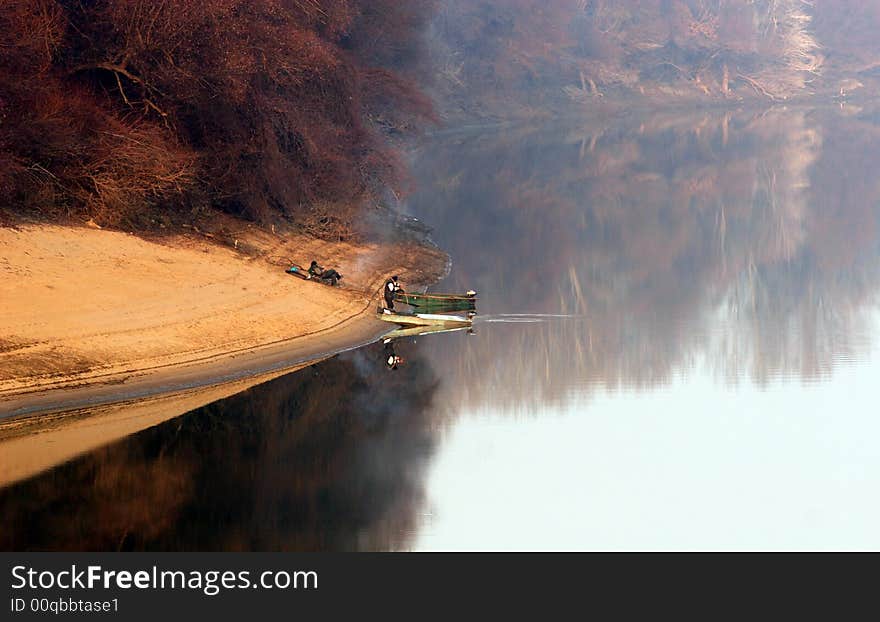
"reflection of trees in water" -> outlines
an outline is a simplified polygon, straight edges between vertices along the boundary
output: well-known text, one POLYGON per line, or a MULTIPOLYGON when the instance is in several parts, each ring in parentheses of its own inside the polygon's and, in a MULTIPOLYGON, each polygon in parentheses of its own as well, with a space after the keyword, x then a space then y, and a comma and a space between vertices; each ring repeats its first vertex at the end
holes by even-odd
POLYGON ((407 365, 393 372, 384 369, 381 346, 344 355, 268 383, 146 431, 0 492, 0 512, 4 517, 0 549, 303 550, 396 549, 406 545, 424 500, 422 467, 434 448, 434 436, 428 420, 436 387, 436 378, 426 363, 408 355, 407 365))
POLYGON ((877 287, 875 222, 879 186, 866 163, 877 160, 876 128, 856 120, 830 119, 808 111, 771 111, 760 114, 706 113, 696 118, 670 116, 571 129, 517 128, 492 134, 454 136, 434 144, 418 162, 426 188, 414 198, 415 210, 438 224, 438 238, 456 260, 444 289, 473 287, 481 292, 481 313, 530 312, 583 314, 583 320, 482 330, 479 344, 468 343, 463 361, 446 360, 447 367, 469 374, 481 370, 469 393, 472 403, 535 404, 563 397, 573 386, 585 383, 635 387, 656 385, 703 359, 733 379, 746 374, 761 382, 780 372, 812 378, 864 345, 854 327, 864 320, 877 287))
MULTIPOLYGON (((822 120, 823 145, 807 177, 798 185, 796 176, 790 186, 804 188, 803 213, 799 220, 801 240, 790 253, 781 252, 766 258, 749 255, 731 283, 726 281, 721 312, 730 329, 716 335, 715 359, 725 375, 734 376, 744 366, 762 383, 774 375, 787 374, 810 380, 832 372, 835 361, 855 357, 868 348, 870 312, 875 309, 880 276, 877 263, 877 224, 880 189, 872 164, 878 156, 880 132, 872 124, 825 115, 822 120)), ((792 219, 785 220, 769 230, 763 246, 785 250, 790 231, 785 227, 792 219)))

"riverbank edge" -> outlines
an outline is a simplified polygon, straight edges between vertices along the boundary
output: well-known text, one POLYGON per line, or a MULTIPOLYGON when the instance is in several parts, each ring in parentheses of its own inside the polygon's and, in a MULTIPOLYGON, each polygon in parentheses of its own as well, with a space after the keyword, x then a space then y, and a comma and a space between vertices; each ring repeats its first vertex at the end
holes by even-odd
MULTIPOLYGON (((334 355, 372 343, 389 331, 388 325, 374 318, 384 274, 374 274, 367 280, 359 284, 361 293, 341 290, 337 296, 335 288, 312 284, 305 286, 334 297, 337 314, 332 325, 297 333, 296 308, 290 310, 290 330, 279 339, 236 343, 234 348, 204 353, 198 356, 171 362, 153 362, 147 365, 85 376, 75 374, 57 375, 49 381, 41 381, 0 391, 0 439, 9 438, 10 427, 21 428, 21 420, 191 390, 215 386, 271 374, 279 375, 334 355)), ((448 272, 450 259, 429 237, 414 242, 409 235, 407 261, 402 265, 387 257, 399 249, 388 243, 378 244, 371 255, 382 255, 380 264, 383 269, 392 270, 414 286, 425 287, 439 280, 448 272)), ((324 246, 332 248, 342 246, 328 243, 324 246)))
POLYGON ((36 417, 166 395, 221 385, 273 373, 287 373, 303 366, 374 342, 389 330, 388 326, 372 317, 375 303, 371 301, 365 307, 336 326, 309 334, 295 335, 276 343, 259 345, 213 355, 198 360, 115 373, 86 381, 60 380, 57 387, 37 387, 0 398, 0 439, 6 438, 10 423, 25 417, 36 417))

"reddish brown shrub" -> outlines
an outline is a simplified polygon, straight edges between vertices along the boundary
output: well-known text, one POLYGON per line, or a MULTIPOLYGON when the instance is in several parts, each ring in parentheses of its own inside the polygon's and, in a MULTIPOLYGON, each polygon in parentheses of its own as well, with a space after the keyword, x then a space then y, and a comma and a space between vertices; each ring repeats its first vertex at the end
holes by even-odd
POLYGON ((4 187, 15 185, 54 189, 52 196, 30 205, 43 211, 84 209, 109 221, 143 208, 206 204, 259 220, 281 213, 296 219, 310 212, 308 205, 318 202, 354 206, 401 188, 401 163, 383 134, 410 132, 431 115, 429 102, 407 81, 393 73, 416 55, 417 39, 432 3, 381 3, 382 9, 367 0, 103 0, 87 3, 70 0, 15 0, 0 7, 0 27, 14 34, 12 47, 0 47, 0 97, 6 109, 22 116, 16 128, 0 125, 0 144, 5 162, 20 163, 3 174, 4 187), (383 19, 387 29, 377 37, 383 19))

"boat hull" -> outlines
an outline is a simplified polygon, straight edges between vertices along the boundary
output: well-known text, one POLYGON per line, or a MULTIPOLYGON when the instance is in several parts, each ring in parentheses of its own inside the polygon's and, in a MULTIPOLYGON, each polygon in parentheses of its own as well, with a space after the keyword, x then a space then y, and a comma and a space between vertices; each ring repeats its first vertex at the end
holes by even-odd
POLYGON ((448 327, 438 326, 412 326, 408 327, 399 327, 384 335, 385 339, 397 339, 409 337, 417 337, 435 334, 456 332, 468 330, 472 327, 468 326, 448 327))
POLYGON ((473 322, 470 318, 452 315, 419 313, 413 314, 389 313, 380 313, 376 316, 381 320, 404 327, 441 327, 450 328, 467 327, 472 326, 473 322))

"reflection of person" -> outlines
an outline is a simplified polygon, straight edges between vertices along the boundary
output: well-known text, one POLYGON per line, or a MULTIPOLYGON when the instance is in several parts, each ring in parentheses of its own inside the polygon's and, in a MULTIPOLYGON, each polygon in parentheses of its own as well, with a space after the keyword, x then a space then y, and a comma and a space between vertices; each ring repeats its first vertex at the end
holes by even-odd
POLYGON ((389 339, 386 339, 384 343, 384 359, 387 367, 392 370, 396 370, 399 365, 403 364, 404 360, 402 357, 396 355, 393 342, 389 339))
POLYGON ((396 274, 386 281, 383 291, 385 307, 390 310, 394 310, 394 297, 396 293, 404 291, 398 282, 398 276, 396 274))

